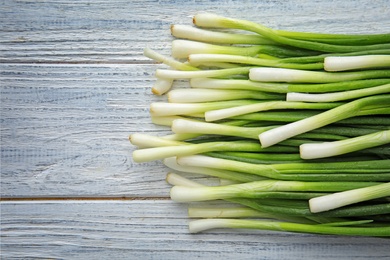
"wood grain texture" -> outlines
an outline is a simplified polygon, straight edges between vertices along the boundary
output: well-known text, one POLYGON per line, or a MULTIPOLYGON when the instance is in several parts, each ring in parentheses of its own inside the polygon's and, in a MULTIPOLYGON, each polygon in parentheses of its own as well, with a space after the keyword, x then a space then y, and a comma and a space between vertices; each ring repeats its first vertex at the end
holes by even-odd
POLYGON ((142 51, 147 46, 164 54, 169 54, 171 41, 169 26, 174 23, 191 24, 191 15, 201 11, 210 11, 228 16, 256 21, 276 29, 338 33, 373 33, 388 32, 390 27, 388 0, 327 1, 237 0, 205 1, 192 0, 180 1, 171 0, 151 1, 120 0, 106 1, 61 1, 4 0, 0 4, 0 132, 1 136, 0 181, 0 196, 11 201, 0 201, 1 219, 1 258, 106 259, 171 259, 194 258, 265 259, 352 259, 388 259, 389 240, 264 232, 219 230, 196 235, 188 234, 185 206, 167 201, 169 188, 164 179, 167 170, 159 161, 136 165, 130 157, 134 148, 129 144, 128 135, 135 132, 144 132, 159 135, 168 133, 166 128, 153 125, 149 117, 149 104, 166 98, 153 96, 150 91, 158 65, 143 56, 142 51), (132 200, 98 200, 107 197, 128 197, 132 200), (65 200, 69 198, 94 198, 92 200, 65 200), (42 198, 58 198, 58 200, 43 201, 42 198))
POLYGON ((137 167, 150 170, 147 174, 143 171, 132 171, 134 164, 131 160, 132 147, 128 140, 128 134, 137 131, 153 132, 161 129, 152 125, 148 116, 148 104, 157 99, 149 93, 153 66, 133 65, 112 66, 48 65, 11 65, 3 64, 3 83, 8 86, 1 89, 2 105, 2 196, 79 196, 86 195, 90 196, 109 195, 153 196, 162 195, 158 188, 164 186, 162 176, 156 173, 162 170, 156 162, 137 167), (145 189, 150 183, 156 183, 155 192, 145 189))
POLYGON ((5 260, 12 257, 56 259, 60 258, 77 259, 105 259, 114 257, 116 259, 261 259, 368 259, 388 259, 389 254, 388 250, 389 242, 385 239, 350 237, 320 236, 307 234, 303 235, 281 232, 230 230, 213 230, 200 234, 189 234, 187 227, 186 209, 183 205, 167 201, 100 201, 94 202, 70 201, 61 203, 50 201, 46 201, 30 203, 22 202, 17 203, 9 202, 1 204, 2 219, 1 234, 3 256, 5 260))
POLYGON ((44 196, 103 196, 110 195, 133 196, 166 196, 167 192, 163 178, 165 171, 159 162, 135 164, 131 161, 131 147, 126 139, 131 132, 157 132, 163 134, 164 130, 150 123, 148 108, 150 102, 164 99, 150 94, 154 71, 158 65, 142 56, 142 49, 147 45, 168 55, 170 44, 169 25, 173 23, 190 23, 192 14, 201 11, 212 11, 239 18, 245 13, 245 18, 261 22, 272 27, 308 31, 367 33, 372 31, 383 32, 390 27, 386 14, 386 1, 367 2, 359 1, 353 4, 318 1, 294 1, 294 4, 283 1, 245 1, 245 5, 240 1, 181 1, 182 8, 178 9, 176 1, 96 1, 92 2, 76 1, 6 1, 1 5, 0 30, 2 145, 1 195, 9 197, 44 196))
POLYGON ((276 29, 344 33, 360 33, 385 32, 390 26, 388 1, 384 0, 332 1, 308 1, 304 0, 292 1, 275 0, 267 1, 246 1, 232 0, 210 1, 174 1, 170 0, 162 1, 129 1, 125 0, 101 1, 3 1, 1 7, 0 25, 1 29, 0 46, 0 62, 31 62, 50 63, 54 62, 69 63, 114 62, 118 63, 144 61, 142 54, 143 48, 147 45, 155 49, 168 53, 171 38, 169 32, 169 26, 174 23, 190 24, 192 15, 197 12, 204 11, 210 11, 238 18, 243 18, 259 22, 276 29))

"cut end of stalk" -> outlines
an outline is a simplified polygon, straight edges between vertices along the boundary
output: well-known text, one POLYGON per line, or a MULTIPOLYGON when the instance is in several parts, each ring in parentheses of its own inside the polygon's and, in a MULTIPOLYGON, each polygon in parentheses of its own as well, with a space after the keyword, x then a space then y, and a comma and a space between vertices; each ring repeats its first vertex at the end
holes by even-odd
POLYGON ((156 95, 162 95, 169 91, 172 87, 173 81, 174 80, 170 79, 157 78, 156 82, 155 83, 152 88, 152 93, 156 95))
POLYGON ((172 57, 180 59, 187 58, 187 57, 189 54, 186 43, 188 41, 182 40, 173 40, 172 42, 171 49, 172 57))
POLYGON ((291 102, 314 102, 309 98, 312 96, 311 94, 301 93, 294 92, 290 92, 286 94, 286 101, 291 102))
POLYGON ((287 82, 318 83, 324 81, 320 76, 322 75, 321 72, 316 71, 312 71, 293 69, 282 68, 264 67, 259 68, 254 68, 250 69, 249 74, 249 78, 254 81, 269 82, 287 82))
MULTIPOLYGON (((221 113, 220 110, 214 110, 210 111, 206 111, 204 115, 206 123, 207 122, 212 122, 220 120, 228 117, 221 113)), ((220 109, 223 111, 228 110, 226 109, 220 109)))
POLYGON ((176 161, 178 165, 185 166, 193 166, 193 164, 196 164, 196 166, 205 167, 210 167, 210 160, 213 161, 219 161, 215 158, 211 158, 207 156, 201 155, 189 155, 187 156, 183 156, 177 157, 176 161))
POLYGON ((172 121, 171 130, 175 133, 186 133, 190 132, 191 123, 189 120, 183 119, 177 119, 172 121), (190 123, 190 126, 187 125, 189 125, 190 123))
POLYGON ((175 169, 175 167, 177 164, 176 162, 177 158, 175 157, 168 157, 163 159, 163 164, 168 167, 172 169, 175 169))
POLYGON ((175 25, 173 24, 170 25, 170 29, 171 35, 175 36, 174 35, 174 33, 173 33, 175 29, 175 25))
POLYGON ((157 95, 161 95, 164 93, 160 93, 158 89, 152 88, 151 90, 152 94, 157 95))
POLYGON ((171 185, 177 185, 189 187, 202 187, 203 185, 188 179, 182 176, 172 172, 169 172, 166 177, 166 182, 171 185))
POLYGON ((309 206, 310 212, 314 213, 318 213, 328 211, 334 209, 338 207, 338 205, 334 203, 334 201, 330 199, 328 199, 328 196, 323 196, 319 197, 313 198, 309 200, 309 206))
POLYGON ((152 116, 155 112, 156 111, 154 103, 151 103, 149 106, 149 111, 151 115, 152 113, 152 116))
MULTIPOLYGON (((218 92, 214 90, 204 89, 194 89, 188 88, 190 89, 177 89, 171 90, 168 94, 168 101, 172 103, 198 103, 215 101, 228 100, 229 97, 225 97, 224 93, 218 92), (222 93, 219 95, 217 94, 222 93)), ((233 98, 235 97, 230 97, 233 98)))
MULTIPOLYGON (((346 63, 347 60, 345 60, 340 57, 336 56, 331 56, 333 57, 325 57, 324 62, 324 70, 332 72, 338 71, 342 71, 346 70, 346 66, 350 66, 349 62, 346 63)), ((353 61, 352 64, 354 63, 353 61)))
POLYGON ((132 154, 133 161, 137 163, 140 163, 148 161, 144 159, 144 157, 143 150, 135 150, 132 154))
POLYGON ((308 143, 300 145, 299 149, 300 153, 300 157, 303 159, 316 159, 329 157, 338 155, 339 153, 332 147, 332 143, 330 142, 325 142, 321 143, 308 143))
POLYGON ((177 116, 153 116, 152 114, 151 119, 152 123, 157 125, 166 126, 171 126, 173 121, 174 120, 181 117, 177 116))
POLYGON ((220 23, 220 19, 222 18, 218 15, 210 13, 200 13, 193 16, 193 24, 200 27, 206 27, 219 28, 223 28, 223 27, 220 23))
POLYGON ((279 141, 274 141, 268 136, 270 135, 267 130, 266 132, 264 132, 258 135, 258 138, 262 148, 266 148, 271 146, 277 143, 279 141))
POLYGON ((197 195, 201 195, 200 194, 192 192, 191 189, 193 189, 193 187, 179 186, 175 186, 171 188, 170 193, 170 197, 173 201, 178 202, 191 202, 200 201, 197 195))
POLYGON ((151 147, 150 142, 150 140, 154 138, 154 137, 151 136, 146 134, 139 133, 135 133, 129 136, 129 140, 132 145, 137 146, 138 149, 146 148, 150 148, 151 147))
POLYGON ((229 221, 226 219, 202 219, 200 220, 195 220, 190 222, 189 225, 189 232, 192 233, 197 233, 208 230, 212 229, 221 228, 227 227, 226 223, 229 221))
POLYGON ((172 103, 154 102, 150 104, 150 108, 149 110, 151 115, 154 116, 174 116, 176 115, 171 113, 175 113, 174 109, 169 105, 172 103))
POLYGON ((332 56, 324 58, 324 69, 331 72, 352 70, 369 68, 373 68, 390 67, 390 55, 362 55, 360 56, 332 56))
POLYGON ((137 146, 137 140, 139 135, 140 137, 140 134, 139 133, 136 133, 129 135, 129 142, 133 145, 137 146))
POLYGON ((173 57, 179 59, 187 59, 190 54, 211 53, 213 52, 213 45, 196 41, 188 40, 177 39, 172 41, 172 47, 171 45, 172 55, 173 57))
POLYGON ((184 178, 183 178, 179 175, 175 173, 171 172, 168 172, 165 179, 168 184, 173 185, 171 186, 178 185, 186 186, 188 185, 183 185, 183 181, 188 180, 184 178))
POLYGON ((151 49, 147 47, 143 49, 143 54, 144 56, 154 60, 156 60, 156 55, 159 55, 156 52, 151 49))
POLYGON ((166 183, 167 183, 173 186, 174 185, 178 185, 176 184, 175 183, 174 178, 175 176, 172 177, 172 174, 175 174, 170 172, 168 173, 167 174, 165 179, 166 183))

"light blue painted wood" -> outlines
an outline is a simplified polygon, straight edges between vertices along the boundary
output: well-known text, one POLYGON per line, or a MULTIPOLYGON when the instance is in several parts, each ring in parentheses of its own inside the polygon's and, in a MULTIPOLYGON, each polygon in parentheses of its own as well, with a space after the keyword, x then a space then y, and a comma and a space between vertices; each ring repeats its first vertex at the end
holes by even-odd
POLYGON ((355 258, 360 259, 388 259, 389 254, 388 249, 390 245, 388 239, 348 237, 325 236, 264 231, 249 231, 211 230, 204 233, 194 234, 189 234, 187 228, 188 220, 186 214, 186 206, 168 201, 150 201, 64 201, 14 202, 1 204, 2 231, 2 258, 7 259, 14 257, 28 258, 63 259, 105 259, 109 258, 122 259, 263 259, 334 259, 347 260, 355 258))
POLYGON ((344 259, 359 258, 385 259, 388 255, 389 240, 262 232, 218 230, 196 235, 187 234, 186 207, 167 201, 169 187, 164 181, 166 170, 159 161, 137 165, 130 160, 132 148, 127 139, 129 134, 135 132, 166 134, 167 129, 152 125, 148 113, 148 103, 166 99, 151 95, 150 90, 154 80, 154 71, 159 66, 142 56, 143 47, 147 46, 169 55, 171 39, 169 28, 172 23, 190 24, 192 15, 200 11, 210 11, 233 17, 256 21, 276 29, 338 33, 372 33, 389 32, 390 25, 388 1, 347 0, 343 1, 237 1, 230 0, 214 1, 11 1, 0 3, 0 33, 1 193, 2 198, 83 197, 131 197, 135 201, 66 201, 62 200, 40 201, 1 201, 1 258, 99 258, 180 259, 184 258, 275 259, 344 259), (159 198, 165 200, 150 200, 146 197, 159 198))

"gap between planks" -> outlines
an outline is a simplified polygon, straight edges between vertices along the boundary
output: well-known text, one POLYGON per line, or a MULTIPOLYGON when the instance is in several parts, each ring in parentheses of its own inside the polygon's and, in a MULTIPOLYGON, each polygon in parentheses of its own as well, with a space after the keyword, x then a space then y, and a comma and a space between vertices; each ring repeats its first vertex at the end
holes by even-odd
POLYGON ((10 64, 15 65, 19 64, 28 65, 42 65, 46 64, 51 65, 55 64, 64 65, 68 65, 66 64, 73 65, 77 64, 84 65, 82 64, 99 65, 99 64, 106 65, 152 65, 161 64, 163 63, 152 60, 106 60, 98 61, 90 60, 61 61, 42 61, 38 60, 30 61, 32 60, 27 61, 19 60, 12 61, 8 60, 4 60, 0 59, 0 64, 10 64))
POLYGON ((53 196, 47 197, 41 196, 43 197, 4 197, 0 198, 0 202, 40 202, 49 201, 53 202, 58 201, 58 202, 69 201, 78 201, 82 202, 83 201, 87 202, 98 201, 104 202, 109 201, 162 201, 166 201, 171 199, 168 197, 137 197, 115 196, 111 196, 87 197, 76 197, 78 196, 62 197, 58 196, 58 197, 53 196))

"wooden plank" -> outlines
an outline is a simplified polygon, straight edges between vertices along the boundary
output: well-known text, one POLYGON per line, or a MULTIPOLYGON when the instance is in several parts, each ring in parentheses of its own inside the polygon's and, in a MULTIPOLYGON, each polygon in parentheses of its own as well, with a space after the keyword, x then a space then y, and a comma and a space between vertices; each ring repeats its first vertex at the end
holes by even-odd
POLYGON ((2 258, 6 259, 17 258, 36 258, 55 259, 60 258, 103 259, 113 257, 117 259, 235 259, 380 259, 389 258, 389 239, 330 236, 263 231, 225 230, 212 230, 197 234, 189 234, 187 227, 186 206, 168 201, 76 201, 60 202, 54 201, 24 202, 1 202, 1 244, 2 258))
POLYGON ((156 66, 142 55, 143 48, 147 46, 169 55, 170 42, 169 25, 173 23, 191 24, 191 16, 198 11, 211 11, 229 16, 257 21, 274 28, 306 31, 362 33, 387 32, 390 26, 388 1, 349 0, 343 1, 285 1, 281 0, 261 1, 224 0, 220 1, 137 1, 133 0, 93 1, 40 1, 24 0, 19 1, 3 1, 0 5, 0 66, 1 167, 0 196, 12 199, 0 202, 1 220, 1 257, 5 259, 20 258, 75 258, 100 259, 108 258, 143 259, 223 258, 234 259, 316 259, 385 259, 389 257, 389 241, 384 239, 247 231, 216 230, 194 235, 188 233, 187 227, 186 206, 167 200, 169 187, 164 180, 166 169, 158 162, 135 164, 131 159, 132 148, 126 139, 131 132, 166 133, 166 129, 152 125, 148 116, 148 103, 162 99, 149 94, 156 66), (144 200, 96 200, 114 196, 140 198, 144 200), (66 200, 75 197, 93 197, 95 200, 66 200), (46 197, 56 198, 48 201, 38 199, 46 197), (161 200, 150 200, 157 197, 161 200))
POLYGON ((49 65, 3 64, 1 96, 2 139, 1 168, 1 196, 103 196, 166 196, 167 192, 164 179, 166 171, 159 162, 136 164, 131 160, 131 153, 134 148, 128 141, 129 134, 136 132, 144 132, 161 135, 167 132, 167 128, 155 126, 151 122, 149 116, 149 104, 166 98, 151 95, 150 89, 153 82, 154 65, 49 65))
POLYGON ((0 7, 0 62, 69 63, 114 62, 119 63, 138 62, 147 60, 142 56, 143 47, 148 46, 165 53, 169 53, 171 37, 169 31, 169 26, 174 23, 190 24, 192 15, 201 11, 215 12, 228 16, 256 21, 276 29, 344 33, 360 33, 387 32, 390 27, 390 22, 388 18, 388 1, 382 0, 373 2, 365 0, 351 1, 309 1, 301 0, 292 2, 280 0, 264 1, 220 1, 216 2, 212 1, 132 1, 122 0, 85 2, 87 1, 28 1, 5 1, 0 7))

